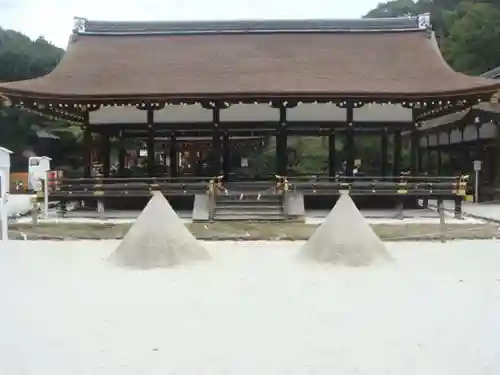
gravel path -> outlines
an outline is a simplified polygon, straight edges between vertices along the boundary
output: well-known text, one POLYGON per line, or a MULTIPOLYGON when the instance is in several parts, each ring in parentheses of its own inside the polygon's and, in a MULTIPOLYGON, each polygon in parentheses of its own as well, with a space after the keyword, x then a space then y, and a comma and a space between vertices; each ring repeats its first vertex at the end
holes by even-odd
MULTIPOLYGON (((193 223, 187 224, 188 229, 199 239, 207 240, 307 240, 317 228, 317 225, 294 223, 265 223, 229 222, 227 223, 193 223)), ((118 224, 108 223, 100 224, 56 223, 37 224, 39 225, 14 223, 9 226, 11 239, 52 239, 56 240, 89 239, 99 240, 108 239, 121 239, 130 227, 130 224, 118 224)), ((403 225, 381 224, 375 224, 371 226, 380 238, 386 241, 417 240, 439 240, 440 236, 439 224, 411 224, 403 225)), ((500 235, 499 225, 491 224, 446 224, 445 239, 492 239, 500 235)))

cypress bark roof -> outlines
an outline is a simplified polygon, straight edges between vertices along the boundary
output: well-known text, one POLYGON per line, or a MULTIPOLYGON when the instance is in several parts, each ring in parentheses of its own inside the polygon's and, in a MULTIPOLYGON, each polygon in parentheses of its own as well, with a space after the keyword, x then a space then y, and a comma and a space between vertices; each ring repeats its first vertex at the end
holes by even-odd
POLYGON ((354 98, 395 98, 400 99, 450 97, 462 95, 492 93, 500 87, 500 82, 481 77, 471 77, 453 71, 442 58, 433 35, 428 28, 419 28, 419 18, 396 18, 377 20, 359 20, 191 22, 162 23, 82 21, 75 30, 73 37, 62 60, 53 72, 43 77, 24 81, 0 83, 0 92, 8 96, 73 99, 165 99, 238 97, 243 98, 301 97, 354 98))

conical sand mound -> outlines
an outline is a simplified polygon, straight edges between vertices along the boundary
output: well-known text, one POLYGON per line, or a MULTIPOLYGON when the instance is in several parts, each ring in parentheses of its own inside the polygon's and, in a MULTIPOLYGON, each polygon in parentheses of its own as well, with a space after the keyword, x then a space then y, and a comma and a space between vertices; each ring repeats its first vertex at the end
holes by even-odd
POLYGON ((315 261, 336 264, 352 266, 364 266, 372 264, 376 262, 391 260, 383 242, 374 232, 363 216, 359 211, 348 194, 342 194, 334 207, 324 222, 310 238, 300 251, 301 256, 315 261))
POLYGON ((110 257, 110 260, 119 265, 140 268, 146 268, 167 267, 191 261, 211 259, 208 252, 202 247, 181 221, 161 192, 156 192, 133 225, 129 230, 115 251, 110 257))

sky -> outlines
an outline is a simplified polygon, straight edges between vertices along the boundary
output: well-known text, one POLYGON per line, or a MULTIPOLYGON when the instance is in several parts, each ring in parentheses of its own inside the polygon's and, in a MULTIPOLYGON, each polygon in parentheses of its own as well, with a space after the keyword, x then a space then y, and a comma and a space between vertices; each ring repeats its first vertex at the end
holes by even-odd
POLYGON ((352 0, 348 1, 332 0, 0 0, 0 27, 11 29, 22 32, 32 38, 43 36, 52 43, 62 48, 66 47, 73 25, 73 16, 97 20, 202 20, 302 18, 334 18, 338 19, 359 18, 377 5, 381 0, 352 0))

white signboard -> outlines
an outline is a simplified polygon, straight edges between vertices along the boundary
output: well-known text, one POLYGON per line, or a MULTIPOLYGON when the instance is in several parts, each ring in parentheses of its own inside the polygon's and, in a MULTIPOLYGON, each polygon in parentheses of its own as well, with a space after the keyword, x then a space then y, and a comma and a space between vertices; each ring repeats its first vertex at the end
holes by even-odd
POLYGON ((10 175, 10 155, 12 152, 6 148, 0 147, 0 232, 2 241, 8 241, 8 220, 7 205, 9 194, 10 183, 9 179, 10 175))
POLYGON ((482 167, 482 161, 480 160, 475 160, 474 159, 473 164, 474 171, 481 171, 482 167))
POLYGON ((241 161, 241 167, 247 167, 249 166, 248 159, 249 158, 242 158, 241 161))
POLYGON ((42 190, 42 184, 41 180, 46 179, 47 172, 50 171, 50 164, 51 158, 43 156, 41 157, 29 157, 28 176, 28 188, 37 192, 42 190))

